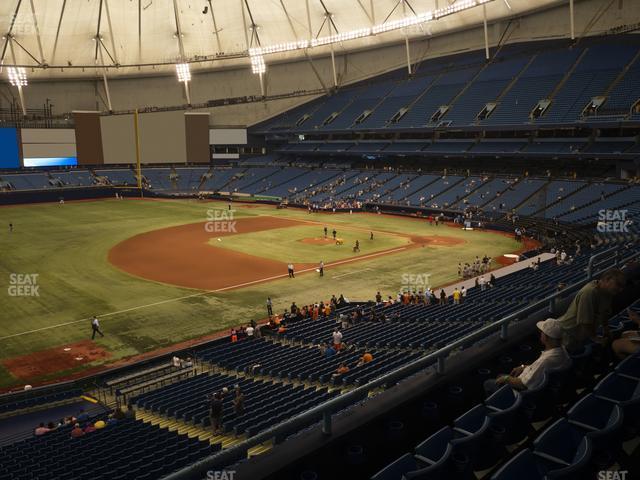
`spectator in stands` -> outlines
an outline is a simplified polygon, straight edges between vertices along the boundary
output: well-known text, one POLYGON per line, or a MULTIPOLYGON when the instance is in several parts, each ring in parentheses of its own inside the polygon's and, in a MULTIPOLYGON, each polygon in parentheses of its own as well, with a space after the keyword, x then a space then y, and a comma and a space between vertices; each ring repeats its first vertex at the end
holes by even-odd
POLYGON ((193 367, 193 361, 191 357, 187 357, 186 359, 182 360, 181 361, 181 367, 184 368, 189 368, 193 367))
POLYGON ((336 351, 340 350, 342 346, 342 339, 343 335, 337 327, 332 334, 333 340, 333 345, 336 351))
POLYGON ((540 332, 540 341, 544 346, 544 350, 535 362, 530 365, 521 365, 513 369, 509 375, 503 375, 495 379, 490 379, 484 382, 484 387, 485 391, 489 396, 496 391, 503 385, 507 384, 516 390, 534 389, 539 386, 543 379, 546 370, 566 367, 570 361, 569 355, 562 346, 563 331, 560 320, 550 318, 544 321, 537 322, 536 326, 540 332))
POLYGON ((337 354, 336 350, 333 346, 333 345, 329 343, 324 351, 324 355, 327 359, 331 358, 337 354))
POLYGON ((343 375, 349 372, 349 368, 344 362, 339 365, 339 366, 334 374, 332 374, 332 378, 339 377, 337 376, 343 375))
POLYGON ((84 432, 85 434, 94 432, 96 429, 94 425, 95 424, 90 423, 85 427, 84 432))
POLYGON ((244 411, 244 395, 239 385, 235 385, 235 396, 233 401, 234 411, 237 416, 241 415, 244 411))
POLYGON ((462 285, 460 291, 460 303, 462 303, 465 301, 467 294, 467 290, 466 290, 464 285, 462 285))
POLYGON ((617 339, 612 342, 612 349, 617 358, 621 360, 628 356, 640 352, 640 315, 630 309, 627 310, 629 319, 635 323, 638 329, 634 330, 630 330, 623 332, 621 338, 617 339))
POLYGON ((445 289, 441 289, 440 296, 440 300, 439 304, 442 305, 446 305, 447 303, 447 296, 444 290, 445 289))
POLYGON ((608 321, 612 311, 612 297, 624 288, 625 276, 619 269, 610 269, 603 273, 599 280, 594 280, 586 284, 575 296, 564 315, 558 318, 563 330, 563 344, 571 352, 581 350, 584 344, 590 340, 600 343, 607 343, 610 338, 610 333, 608 321), (603 327, 603 338, 598 338, 596 334, 598 327, 603 327))
POLYGON ((478 280, 478 284, 480 287, 481 291, 485 291, 487 282, 483 274, 478 280))
POLYGON ((99 420, 95 422, 93 426, 97 430, 105 428, 107 425, 103 420, 99 420))
POLYGON ((45 424, 41 422, 38 427, 35 428, 34 433, 35 436, 41 436, 51 431, 51 429, 45 426, 45 424))
POLYGON ((80 411, 79 415, 77 416, 76 421, 81 423, 87 421, 89 417, 87 413, 85 412, 83 408, 81 408, 80 411))
POLYGON ((453 297, 453 302, 455 305, 459 305, 460 304, 461 294, 460 289, 459 291, 457 287, 455 287, 452 295, 453 297))
POLYGON ((81 437, 85 434, 84 430, 81 428, 79 423, 76 423, 70 434, 72 438, 76 438, 81 437))
POLYGON ((247 338, 253 338, 255 331, 254 327, 252 325, 248 325, 245 330, 245 331, 247 338))
POLYGON ((365 352, 356 365, 356 367, 359 367, 366 364, 371 362, 373 359, 373 357, 371 353, 365 351, 365 352))
POLYGON ((220 392, 216 392, 214 395, 209 398, 209 414, 211 426, 213 431, 214 435, 218 434, 222 426, 223 406, 222 396, 220 392))

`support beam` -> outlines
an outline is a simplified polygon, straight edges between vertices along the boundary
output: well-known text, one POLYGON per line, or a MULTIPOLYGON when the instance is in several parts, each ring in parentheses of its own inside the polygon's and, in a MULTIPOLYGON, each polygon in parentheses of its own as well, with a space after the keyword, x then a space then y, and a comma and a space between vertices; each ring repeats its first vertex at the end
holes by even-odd
MULTIPOLYGON (((11 40, 11 36, 15 23, 22 1, 23 0, 18 0, 17 4, 12 17, 9 28, 5 36, 5 41, 0 59, 0 65, 4 64, 4 61, 7 49, 10 44, 11 40)), ((15 57, 13 61, 15 63, 15 57)))
POLYGON ((311 19, 310 11, 309 0, 305 0, 306 2, 306 10, 307 16, 308 30, 309 36, 307 37, 311 40, 313 36, 312 26, 311 19))
MULTIPOLYGON (((26 105, 23 91, 23 87, 19 84, 17 86, 19 99, 23 115, 23 117, 27 115, 26 105)), ((13 41, 12 37, 7 36, 7 39, 11 54, 12 58, 13 64, 16 65, 16 61, 15 52, 13 46, 13 41)))
MULTIPOLYGON (((331 61, 332 64, 333 82, 334 87, 338 87, 337 76, 336 66, 335 61, 334 44, 333 41, 330 45, 331 61)), ((333 35, 332 34, 332 27, 333 23, 330 21, 327 23, 329 31, 329 36, 333 35)), ((327 15, 331 15, 329 14, 327 13, 327 15)))
POLYGON ((356 0, 358 4, 362 10, 365 14, 372 26, 375 24, 372 16, 369 11, 365 8, 361 0, 356 0))
MULTIPOLYGON (((412 75, 410 48, 407 30, 405 26, 404 30, 406 56, 408 75, 412 75)), ((406 8, 408 4, 407 0, 402 0, 403 14, 406 19, 406 8)))
POLYGON ((182 32, 181 28, 179 12, 177 4, 177 0, 173 0, 174 12, 175 21, 177 33, 179 51, 180 59, 181 61, 185 61, 185 55, 183 43, 182 38, 182 32))
POLYGON ((58 21, 54 43, 52 51, 51 60, 52 63, 56 62, 55 61, 55 57, 57 49, 57 46, 60 34, 61 26, 65 11, 67 0, 63 0, 63 1, 60 14, 58 21))
POLYGON ((488 30, 487 19, 486 4, 482 4, 483 12, 483 27, 484 33, 485 53, 485 57, 488 61, 490 57, 488 39, 488 30))
POLYGON ((254 37, 255 38, 257 46, 261 46, 260 37, 259 39, 258 30, 258 26, 255 22, 248 0, 244 0, 244 3, 251 22, 251 28, 252 32, 251 39, 251 47, 253 44, 254 37))
POLYGON ((293 37, 296 42, 298 41, 298 37, 291 18, 286 7, 284 3, 284 0, 279 0, 279 2, 284 12, 293 35, 293 37))
POLYGON ((189 86, 189 82, 185 81, 184 84, 185 95, 187 100, 187 104, 191 106, 190 90, 189 86))
POLYGON ((36 37, 40 55, 40 64, 44 64, 45 60, 42 46, 41 37, 38 24, 34 5, 33 0, 30 0, 30 4, 33 22, 34 28, 36 33, 36 37))
POLYGON ((214 29, 214 34, 215 34, 218 51, 218 52, 222 52, 222 50, 220 38, 215 15, 213 9, 212 0, 208 0, 210 14, 211 16, 214 29))
POLYGON ((97 24, 96 30, 96 34, 94 39, 95 43, 94 61, 97 61, 98 59, 100 45, 99 45, 101 25, 102 13, 103 0, 99 0, 99 8, 97 24))
POLYGON ((107 102, 109 112, 113 111, 110 92, 107 77, 107 71, 104 64, 104 59, 101 44, 99 50, 100 61, 102 66, 102 73, 104 86, 107 102))
POLYGON ((245 10, 244 0, 240 0, 240 4, 241 8, 243 24, 243 29, 245 37, 246 49, 249 50, 250 48, 250 43, 248 33, 248 29, 245 10))
POLYGON ((138 59, 139 63, 142 63, 142 0, 138 0, 138 59))
POLYGON ((570 21, 570 36, 573 41, 575 38, 575 32, 574 11, 574 0, 569 0, 570 21))
POLYGON ((114 64, 118 64, 118 57, 115 42, 114 34, 111 20, 108 0, 104 0, 105 4, 105 11, 107 18, 107 22, 109 27, 109 31, 112 50, 112 56, 114 64))
POLYGON ((264 97, 265 95, 265 89, 263 73, 259 73, 259 77, 261 92, 261 96, 264 97))

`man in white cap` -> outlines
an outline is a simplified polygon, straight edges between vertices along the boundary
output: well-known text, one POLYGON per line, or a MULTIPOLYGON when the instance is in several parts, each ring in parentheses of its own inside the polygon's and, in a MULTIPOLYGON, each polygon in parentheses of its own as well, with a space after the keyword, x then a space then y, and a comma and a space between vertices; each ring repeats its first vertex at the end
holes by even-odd
POLYGON ((502 375, 495 379, 487 380, 484 384, 485 392, 489 395, 497 390, 503 385, 507 384, 516 390, 536 389, 544 379, 544 374, 547 370, 554 369, 563 368, 569 365, 570 359, 562 344, 563 331, 560 322, 556 319, 550 318, 544 321, 537 322, 536 326, 540 332, 540 340, 544 347, 543 351, 536 361, 529 365, 521 365, 513 369, 509 375, 502 375))

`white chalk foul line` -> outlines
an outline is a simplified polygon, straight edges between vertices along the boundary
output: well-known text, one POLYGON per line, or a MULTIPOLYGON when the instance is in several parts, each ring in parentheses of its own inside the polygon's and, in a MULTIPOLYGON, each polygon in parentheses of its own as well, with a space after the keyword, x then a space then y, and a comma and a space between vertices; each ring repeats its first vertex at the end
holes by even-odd
MULTIPOLYGON (((212 290, 207 290, 189 295, 174 298, 128 308, 118 311, 98 315, 99 318, 103 319, 107 317, 118 315, 132 311, 197 297, 203 296, 214 293, 217 293, 278 279, 288 277, 288 274, 281 274, 268 277, 221 288, 212 290)), ((91 317, 81 319, 58 324, 0 337, 0 341, 30 334, 89 321, 93 318, 91 317)), ((406 250, 407 246, 394 249, 378 252, 354 258, 342 260, 326 264, 325 268, 353 262, 406 250)), ((300 270, 296 273, 303 273, 315 271, 317 267, 312 267, 300 270)))
POLYGON ((366 269, 357 270, 349 272, 343 273, 344 274, 335 275, 330 278, 335 279, 336 279, 351 275, 368 271, 372 271, 372 269, 368 268, 364 268, 366 269))

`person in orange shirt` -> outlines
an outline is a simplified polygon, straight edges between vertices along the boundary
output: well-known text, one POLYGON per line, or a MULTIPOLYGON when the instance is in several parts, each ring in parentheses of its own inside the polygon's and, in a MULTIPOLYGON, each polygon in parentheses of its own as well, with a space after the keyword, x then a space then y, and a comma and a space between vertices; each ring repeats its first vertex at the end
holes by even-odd
POLYGON ((361 366, 370 362, 373 360, 373 357, 371 353, 367 352, 365 352, 359 361, 357 365, 357 366, 361 366))
POLYGON ((312 318, 313 320, 317 320, 319 313, 319 307, 316 305, 315 304, 313 310, 312 314, 312 318))
POLYGON ((347 373, 351 370, 349 368, 345 363, 341 363, 334 374, 331 376, 335 377, 346 374, 347 373))
POLYGON ((234 343, 238 341, 238 337, 237 333, 235 329, 231 329, 231 342, 234 343))
POLYGON ((329 316, 330 315, 332 310, 330 304, 326 304, 324 314, 325 312, 325 316, 329 316))

